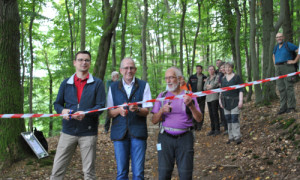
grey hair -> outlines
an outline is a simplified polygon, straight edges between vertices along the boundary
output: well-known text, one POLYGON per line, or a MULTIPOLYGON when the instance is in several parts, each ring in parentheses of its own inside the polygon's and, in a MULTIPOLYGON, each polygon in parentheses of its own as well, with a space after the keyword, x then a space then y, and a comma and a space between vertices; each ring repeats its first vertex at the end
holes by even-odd
POLYGON ((173 66, 173 67, 168 68, 167 71, 171 69, 173 69, 174 70, 177 77, 178 78, 183 76, 181 70, 176 67, 173 66))
POLYGON ((233 70, 234 66, 234 63, 232 62, 227 62, 226 61, 225 66, 227 65, 231 67, 233 70))
POLYGON ((130 57, 125 57, 125 58, 121 60, 120 67, 121 69, 123 66, 123 61, 126 60, 131 60, 134 64, 135 67, 135 63, 134 60, 130 57))
POLYGON ((118 75, 120 74, 116 71, 113 71, 111 74, 111 78, 112 78, 117 75, 118 75))

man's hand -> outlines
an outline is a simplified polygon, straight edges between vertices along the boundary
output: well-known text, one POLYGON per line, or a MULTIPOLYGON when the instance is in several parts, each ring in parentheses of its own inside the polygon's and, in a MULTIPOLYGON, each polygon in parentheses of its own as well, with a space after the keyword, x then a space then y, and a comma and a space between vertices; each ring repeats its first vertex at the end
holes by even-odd
POLYGON ((138 105, 131 105, 130 104, 129 109, 131 112, 136 112, 138 109, 138 105))
POLYGON ((189 107, 194 104, 193 103, 193 101, 192 103, 193 99, 191 97, 185 94, 183 97, 184 99, 184 104, 189 107))
POLYGON ((289 60, 288 59, 287 64, 294 64, 297 63, 293 60, 289 60))
MULTIPOLYGON (((68 120, 69 120, 70 109, 63 109, 61 113, 62 114, 64 114, 63 119, 68 120)), ((71 109, 71 111, 72 111, 72 110, 71 109)))
POLYGON ((80 121, 85 117, 85 114, 78 114, 83 112, 85 111, 78 111, 73 114, 75 115, 72 115, 72 118, 80 121))
POLYGON ((123 108, 125 107, 121 107, 117 108, 119 112, 120 115, 124 117, 127 115, 128 111, 125 109, 123 108))
POLYGON ((162 108, 161 107, 162 113, 167 113, 171 112, 172 108, 173 107, 169 104, 172 102, 170 102, 166 103, 162 108))

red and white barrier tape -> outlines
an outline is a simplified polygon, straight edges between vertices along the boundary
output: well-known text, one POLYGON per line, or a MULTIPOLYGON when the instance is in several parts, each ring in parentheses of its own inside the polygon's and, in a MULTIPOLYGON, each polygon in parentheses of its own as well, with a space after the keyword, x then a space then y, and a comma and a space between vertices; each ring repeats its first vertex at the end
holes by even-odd
MULTIPOLYGON (((231 86, 216 89, 198 92, 187 94, 188 95, 192 97, 200 97, 205 96, 211 94, 223 92, 241 88, 254 85, 272 81, 292 76, 300 74, 300 72, 295 72, 293 73, 292 73, 275 77, 254 81, 247 83, 231 86)), ((176 95, 178 96, 173 96, 148 100, 149 101, 144 101, 129 103, 117 106, 110 107, 99 109, 83 112, 79 114, 86 114, 95 112, 104 111, 110 109, 114 109, 114 108, 127 106, 141 104, 149 102, 154 102, 168 100, 182 99, 184 95, 176 95)), ((0 118, 30 118, 49 117, 54 117, 63 116, 63 114, 0 114, 0 118)), ((75 115, 77 114, 73 114, 71 115, 75 115)))

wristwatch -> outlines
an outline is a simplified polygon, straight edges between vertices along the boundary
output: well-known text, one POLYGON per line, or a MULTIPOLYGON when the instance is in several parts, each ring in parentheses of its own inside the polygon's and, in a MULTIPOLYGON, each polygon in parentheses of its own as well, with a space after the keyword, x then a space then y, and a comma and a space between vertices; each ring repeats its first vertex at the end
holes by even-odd
POLYGON ((142 107, 138 107, 136 111, 138 114, 140 112, 141 108, 142 107))

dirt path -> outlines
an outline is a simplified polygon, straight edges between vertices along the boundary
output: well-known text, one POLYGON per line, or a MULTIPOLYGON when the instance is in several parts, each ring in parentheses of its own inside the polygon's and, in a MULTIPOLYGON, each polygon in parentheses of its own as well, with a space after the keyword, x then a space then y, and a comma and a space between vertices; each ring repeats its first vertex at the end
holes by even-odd
MULTIPOLYGON (((300 179, 300 107, 296 113, 284 114, 280 116, 276 115, 279 105, 277 100, 270 105, 262 107, 256 107, 251 103, 246 103, 241 115, 241 130, 243 137, 243 143, 239 145, 233 144, 225 144, 228 138, 227 135, 220 135, 216 137, 206 136, 206 134, 209 130, 209 116, 206 114, 203 130, 199 132, 195 132, 195 145, 194 168, 194 179, 263 179, 300 179)), ((31 157, 17 163, 12 167, 6 171, 1 179, 49 179, 56 147, 57 145, 58 137, 48 138, 50 157, 41 160, 31 157)), ((99 126, 99 133, 96 165, 97 177, 104 180, 111 179, 115 179, 116 173, 116 164, 114 158, 113 145, 108 135, 103 133, 103 126, 99 126)), ((149 128, 149 137, 147 141, 147 148, 145 170, 145 179, 158 179, 156 142, 158 131, 158 126, 148 122, 149 128)), ((77 150, 68 169, 65 179, 83 179, 79 150, 77 150)), ((297 107, 299 107, 300 101, 299 91, 300 83, 296 83, 295 90, 297 94, 297 107)), ((179 179, 176 167, 173 173, 173 179, 179 179)))

